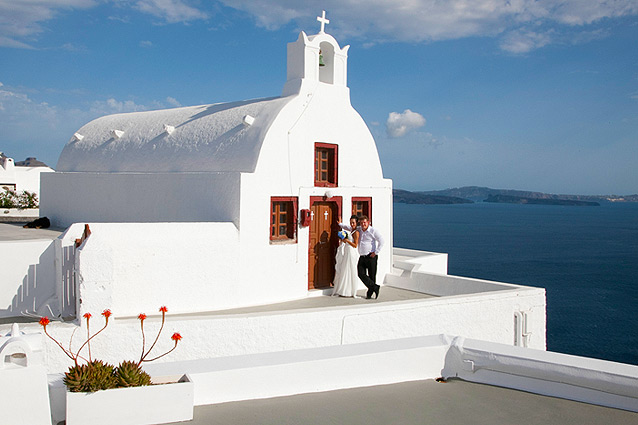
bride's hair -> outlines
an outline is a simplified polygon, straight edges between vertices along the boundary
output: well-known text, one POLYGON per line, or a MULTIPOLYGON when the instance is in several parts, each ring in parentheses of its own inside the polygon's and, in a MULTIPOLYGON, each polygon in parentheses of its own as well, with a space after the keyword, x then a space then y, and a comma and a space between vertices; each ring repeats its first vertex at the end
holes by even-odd
POLYGON ((354 219, 358 222, 359 221, 359 217, 356 215, 352 215, 350 218, 350 220, 354 219))

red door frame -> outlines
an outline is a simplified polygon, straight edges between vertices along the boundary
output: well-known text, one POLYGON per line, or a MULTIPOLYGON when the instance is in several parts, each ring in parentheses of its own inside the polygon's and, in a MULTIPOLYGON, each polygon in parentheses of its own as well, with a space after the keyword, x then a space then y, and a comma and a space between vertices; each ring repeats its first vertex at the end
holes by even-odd
MULTIPOLYGON (((311 196, 309 200, 309 204, 311 211, 314 204, 318 202, 326 202, 333 203, 337 206, 336 210, 337 217, 333 217, 335 221, 338 222, 338 218, 342 213, 342 196, 336 196, 329 198, 324 197, 326 196, 311 196)), ((308 249, 308 285, 309 289, 314 289, 310 287, 310 274, 311 256, 315 257, 314 256, 314 248, 311 244, 311 239, 309 234, 308 249)))

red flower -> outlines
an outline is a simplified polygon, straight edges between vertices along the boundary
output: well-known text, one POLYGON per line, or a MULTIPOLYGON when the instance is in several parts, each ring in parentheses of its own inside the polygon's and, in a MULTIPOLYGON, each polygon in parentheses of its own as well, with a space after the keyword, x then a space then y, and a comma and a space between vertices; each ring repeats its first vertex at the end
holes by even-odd
POLYGON ((175 343, 176 343, 183 338, 182 337, 179 332, 178 334, 176 331, 171 337, 171 339, 175 341, 175 343))
POLYGON ((141 312, 138 316, 138 319, 141 321, 145 320, 147 318, 146 314, 142 313, 141 312))
POLYGON ((112 315, 112 313, 110 309, 105 309, 101 314, 107 319, 112 315))
POLYGON ((50 319, 46 316, 44 317, 43 317, 39 320, 39 324, 44 327, 45 327, 50 323, 50 319))
POLYGON ((91 313, 88 312, 84 314, 83 317, 87 319, 87 320, 91 318, 92 317, 91 313))
POLYGON ((166 306, 163 306, 159 308, 159 311, 163 313, 166 313, 168 310, 166 306))

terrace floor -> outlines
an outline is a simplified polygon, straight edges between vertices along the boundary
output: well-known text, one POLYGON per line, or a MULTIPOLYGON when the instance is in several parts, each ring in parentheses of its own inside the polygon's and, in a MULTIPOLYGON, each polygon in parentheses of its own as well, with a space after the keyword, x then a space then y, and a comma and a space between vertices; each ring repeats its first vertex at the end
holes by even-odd
POLYGON ((0 241, 12 241, 27 240, 48 239, 52 240, 57 238, 64 231, 57 229, 26 229, 22 227, 26 222, 12 223, 6 223, 0 222, 0 241))
POLYGON ((443 424, 536 425, 559 424, 565 425, 638 424, 638 413, 592 405, 513 390, 452 379, 445 383, 428 380, 274 398, 225 403, 195 407, 194 420, 178 423, 188 425, 231 424, 290 425, 304 424, 323 425, 376 425, 399 424, 404 425, 443 424))
POLYGON ((430 295, 387 286, 382 286, 379 295, 379 299, 373 299, 369 300, 365 299, 366 289, 358 290, 356 298, 333 296, 318 290, 313 294, 313 290, 307 298, 286 302, 216 311, 202 314, 209 315, 225 315, 255 313, 277 312, 294 310, 359 305, 368 305, 383 302, 403 301, 424 299, 434 297, 430 295))

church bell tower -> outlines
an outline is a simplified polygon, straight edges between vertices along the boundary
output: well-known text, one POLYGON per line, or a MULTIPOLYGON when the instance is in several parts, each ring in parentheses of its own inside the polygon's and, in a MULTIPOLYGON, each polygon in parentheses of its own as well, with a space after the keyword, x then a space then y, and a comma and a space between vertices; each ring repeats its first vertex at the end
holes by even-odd
POLYGON ((319 33, 308 37, 303 30, 296 41, 287 45, 287 81, 284 87, 282 95, 287 96, 300 93, 302 86, 309 85, 325 84, 340 87, 347 87, 347 53, 350 46, 345 46, 342 50, 334 38, 325 32, 325 25, 330 22, 325 17, 325 10, 317 20, 322 24, 319 33))

